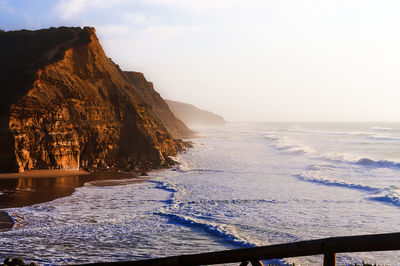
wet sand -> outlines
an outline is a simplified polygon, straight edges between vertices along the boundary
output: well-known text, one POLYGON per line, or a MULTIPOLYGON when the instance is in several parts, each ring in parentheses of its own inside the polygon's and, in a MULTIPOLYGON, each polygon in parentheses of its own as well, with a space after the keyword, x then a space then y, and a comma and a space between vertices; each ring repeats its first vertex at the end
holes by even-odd
POLYGON ((32 171, 28 171, 20 173, 0 173, 0 179, 8 179, 29 178, 41 178, 69 176, 82 175, 89 175, 92 173, 84 171, 66 170, 30 170, 32 171))
POLYGON ((75 188, 80 187, 87 183, 94 186, 102 186, 123 185, 146 181, 146 177, 138 177, 136 173, 114 172, 98 172, 92 173, 81 171, 59 170, 36 170, 22 173, 0 174, 0 230, 13 227, 12 219, 1 209, 28 206, 40 203, 51 201, 61 197, 65 197, 71 195, 75 190, 75 188))

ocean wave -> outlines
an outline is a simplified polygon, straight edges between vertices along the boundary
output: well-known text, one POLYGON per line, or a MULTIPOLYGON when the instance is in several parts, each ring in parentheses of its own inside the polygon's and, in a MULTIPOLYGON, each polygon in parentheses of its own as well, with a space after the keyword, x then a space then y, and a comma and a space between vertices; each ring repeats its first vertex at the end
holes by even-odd
POLYGON ((192 168, 187 161, 185 161, 182 157, 178 155, 178 156, 171 158, 174 160, 178 163, 173 169, 173 170, 180 171, 186 171, 191 169, 192 168))
POLYGON ((317 159, 330 162, 339 163, 337 162, 350 163, 352 164, 358 161, 360 157, 356 155, 344 153, 336 152, 326 152, 321 154, 315 155, 315 157, 313 158, 317 159))
POLYGON ((222 170, 214 169, 209 169, 197 168, 186 161, 180 156, 178 155, 179 156, 172 157, 178 164, 173 168, 170 170, 183 173, 192 172, 209 172, 218 173, 223 172, 222 170))
MULTIPOLYGON (((310 158, 332 162, 340 162, 364 166, 376 167, 377 168, 400 168, 400 162, 390 161, 392 160, 375 160, 368 158, 360 158, 361 156, 353 154, 349 154, 337 152, 327 152, 321 153, 310 147, 306 145, 298 143, 293 143, 293 141, 287 137, 281 135, 275 131, 271 131, 264 134, 263 138, 269 141, 271 146, 278 150, 286 153, 302 155, 306 154, 313 157, 310 158)), ((391 140, 400 140, 400 137, 392 137, 391 140)), ((368 136, 370 137, 377 138, 376 136, 368 136)))
POLYGON ((249 203, 254 204, 265 204, 263 203, 271 204, 275 204, 279 202, 275 200, 255 199, 233 199, 229 200, 209 200, 189 201, 184 203, 189 205, 192 204, 217 205, 218 204, 230 204, 234 205, 249 204, 249 203))
POLYGON ((265 135, 263 137, 264 139, 271 140, 275 141, 280 139, 282 137, 280 137, 278 132, 274 131, 269 131, 271 132, 265 132, 265 135))
POLYGON ((154 180, 149 180, 149 182, 154 183, 156 184, 156 188, 164 190, 170 192, 174 193, 178 192, 178 189, 174 186, 168 183, 160 181, 154 180))
POLYGON ((391 190, 387 189, 389 190, 385 190, 379 195, 367 198, 370 200, 386 203, 400 207, 400 194, 398 190, 391 190))
POLYGON ((310 171, 327 170, 327 169, 330 170, 336 169, 337 167, 333 165, 327 164, 323 164, 325 165, 310 165, 306 167, 306 170, 310 171))
POLYGON ((177 171, 182 173, 195 172, 207 172, 218 173, 225 172, 221 170, 207 169, 185 169, 185 170, 177 168, 173 168, 175 169, 172 169, 172 171, 177 171))
POLYGON ((360 156, 349 154, 332 152, 330 153, 326 153, 318 155, 313 157, 315 159, 337 163, 344 163, 368 167, 381 168, 399 168, 400 166, 400 162, 397 162, 389 160, 376 160, 368 158, 360 158, 360 156))
POLYGON ((379 135, 371 135, 367 137, 367 139, 374 140, 391 141, 399 141, 400 139, 400 137, 399 136, 395 136, 379 135))
POLYGON ((377 160, 377 161, 367 158, 361 158, 354 163, 358 165, 368 166, 372 166, 378 168, 387 168, 400 167, 400 163, 388 160, 377 160))
POLYGON ((254 247, 266 244, 257 240, 239 236, 239 235, 235 227, 229 225, 210 222, 191 217, 162 212, 160 211, 153 214, 169 218, 179 224, 194 228, 199 228, 213 235, 218 237, 222 237, 225 241, 229 243, 237 246, 246 248, 249 247, 254 247))
POLYGON ((343 187, 346 188, 360 190, 368 192, 370 196, 366 198, 367 200, 376 201, 383 203, 390 204, 395 206, 400 207, 400 190, 397 186, 393 186, 385 188, 381 188, 363 184, 358 184, 342 180, 338 180, 318 177, 315 177, 313 173, 304 173, 296 176, 297 178, 303 181, 329 186, 343 187))
POLYGON ((313 153, 315 152, 312 148, 302 144, 296 143, 292 143, 290 139, 285 136, 283 136, 276 132, 269 132, 262 137, 267 140, 271 141, 271 145, 275 148, 283 152, 293 154, 300 154, 298 155, 305 154, 313 153))
POLYGON ((283 142, 279 143, 276 146, 277 149, 286 153, 302 155, 300 154, 309 154, 314 152, 315 151, 311 148, 305 145, 298 144, 294 144, 282 143, 283 142))
POLYGON ((270 140, 273 140, 271 144, 274 148, 282 152, 298 155, 307 155, 314 159, 338 163, 339 162, 357 165, 364 166, 379 168, 400 168, 400 162, 397 162, 389 160, 376 160, 368 158, 362 158, 358 155, 350 154, 335 152, 331 152, 319 153, 311 147, 301 144, 291 143, 286 137, 276 138, 271 136, 270 140))
POLYGON ((326 135, 345 136, 368 136, 372 134, 368 132, 358 131, 325 131, 317 130, 305 129, 297 127, 298 128, 292 128, 288 129, 288 131, 293 132, 303 133, 307 134, 326 135))
POLYGON ((362 190, 372 192, 380 192, 381 190, 380 188, 362 184, 358 184, 349 182, 342 180, 329 179, 327 178, 315 177, 314 174, 310 173, 308 175, 303 173, 304 174, 295 175, 297 178, 303 181, 325 185, 330 186, 343 187, 353 189, 362 190))
POLYGON ((186 193, 186 192, 183 188, 179 188, 175 185, 170 183, 165 182, 156 180, 149 180, 149 182, 155 183, 156 187, 154 188, 165 190, 163 191, 171 192, 171 194, 169 198, 164 202, 167 203, 167 206, 164 206, 163 209, 174 209, 179 208, 179 206, 183 204, 182 199, 186 193))
POLYGON ((392 131, 395 130, 389 127, 380 127, 376 126, 371 128, 374 130, 379 131, 392 131))

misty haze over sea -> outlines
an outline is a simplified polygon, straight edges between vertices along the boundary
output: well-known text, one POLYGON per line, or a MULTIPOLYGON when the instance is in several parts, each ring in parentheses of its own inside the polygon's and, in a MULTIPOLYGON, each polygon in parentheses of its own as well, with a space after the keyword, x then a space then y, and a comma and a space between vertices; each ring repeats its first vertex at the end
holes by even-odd
MULTIPOLYGON (((391 233, 387 242, 369 241, 381 250, 400 241, 400 15, 400 1, 354 0, 318 1, 314 0, 64 0, 0 0, 0 265, 7 257, 47 265, 129 261, 222 250, 262 246, 333 237, 391 233)), ((358 253, 336 253, 338 265, 370 264, 400 266, 400 251, 358 253)), ((289 258, 265 262, 280 265, 314 265, 322 263, 323 255, 309 257, 289 258)), ((328 260, 335 260, 331 243, 331 239, 319 245, 328 260)))
MULTIPOLYGON (((150 180, 144 183, 101 187, 89 182, 70 196, 52 201, 27 207, 6 209, 18 225, 15 230, 0 232, 0 257, 9 256, 23 257, 28 253, 40 263, 76 263, 118 260, 130 260, 173 255, 289 242, 334 236, 394 232, 400 228, 400 191, 398 185, 400 166, 400 123, 231 123, 221 127, 195 127, 199 137, 193 139, 194 148, 177 157, 181 164, 172 169, 149 172, 150 180)), ((400 259, 400 252, 338 254, 338 264, 366 261, 370 263, 392 264, 400 259)), ((309 265, 322 261, 321 256, 282 260, 309 265)))

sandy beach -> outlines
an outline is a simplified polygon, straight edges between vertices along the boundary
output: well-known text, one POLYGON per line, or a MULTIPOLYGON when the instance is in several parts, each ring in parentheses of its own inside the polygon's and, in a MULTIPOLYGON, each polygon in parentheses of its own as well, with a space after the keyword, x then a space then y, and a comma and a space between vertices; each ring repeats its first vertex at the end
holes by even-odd
POLYGON ((54 200, 61 197, 65 197, 71 195, 75 190, 75 188, 80 187, 86 184, 93 186, 105 186, 124 185, 146 181, 147 177, 138 177, 136 173, 130 172, 96 172, 92 173, 84 171, 62 170, 34 170, 21 173, 10 173, 0 174, 0 230, 11 228, 14 225, 12 220, 3 209, 27 206, 54 200))

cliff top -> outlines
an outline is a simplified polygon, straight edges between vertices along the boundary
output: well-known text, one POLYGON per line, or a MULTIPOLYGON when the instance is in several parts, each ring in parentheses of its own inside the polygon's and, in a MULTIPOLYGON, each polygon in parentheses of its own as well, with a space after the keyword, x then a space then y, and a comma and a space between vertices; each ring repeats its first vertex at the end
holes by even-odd
POLYGON ((0 115, 7 115, 10 105, 14 103, 19 99, 24 96, 26 92, 26 88, 30 87, 35 78, 37 70, 51 63, 62 59, 66 50, 76 45, 83 44, 90 42, 94 38, 98 39, 95 34, 95 29, 90 27, 61 27, 38 30, 24 30, 0 32, 0 78, 2 85, 0 88, 0 115))

